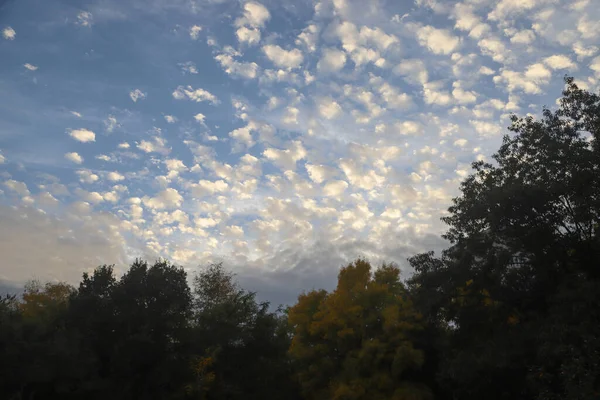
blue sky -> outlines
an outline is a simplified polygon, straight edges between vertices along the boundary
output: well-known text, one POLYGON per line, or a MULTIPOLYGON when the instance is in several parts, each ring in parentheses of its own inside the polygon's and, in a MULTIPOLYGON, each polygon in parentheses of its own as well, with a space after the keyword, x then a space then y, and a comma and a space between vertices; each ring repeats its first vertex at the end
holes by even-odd
POLYGON ((114 263, 121 269, 135 257, 165 257, 192 270, 197 266, 220 260, 269 299, 286 301, 301 289, 332 285, 338 266, 358 256, 406 264, 406 257, 424 250, 443 248, 441 218, 474 160, 488 160, 500 143, 511 113, 539 115, 542 105, 555 106, 565 74, 574 76, 581 86, 598 91, 600 74, 600 10, 597 0, 472 0, 456 1, 418 0, 414 2, 337 0, 297 1, 132 0, 72 1, 8 0, 0 3, 0 247, 4 258, 0 280, 17 284, 31 278, 77 281, 82 273, 102 263, 114 263))

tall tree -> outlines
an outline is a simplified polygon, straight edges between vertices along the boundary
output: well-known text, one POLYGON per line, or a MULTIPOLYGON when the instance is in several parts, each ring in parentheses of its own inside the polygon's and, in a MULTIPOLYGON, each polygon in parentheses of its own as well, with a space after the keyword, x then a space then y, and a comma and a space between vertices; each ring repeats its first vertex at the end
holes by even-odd
POLYGON ((473 163, 474 173, 461 184, 461 195, 455 199, 445 220, 449 227, 446 237, 453 245, 438 258, 431 253, 417 256, 409 260, 417 272, 409 283, 418 306, 427 318, 444 333, 447 341, 440 377, 447 389, 460 399, 488 398, 493 399, 590 399, 599 396, 600 313, 592 305, 600 301, 600 241, 600 96, 577 88, 572 78, 566 78, 566 88, 557 111, 544 110, 541 119, 512 117, 511 136, 506 136, 492 163, 480 162, 473 163))
POLYGON ((194 279, 194 332, 192 342, 192 353, 195 354, 194 363, 196 374, 190 389, 195 393, 209 399, 293 399, 296 393, 290 380, 289 365, 286 355, 289 340, 286 330, 282 329, 282 320, 280 315, 269 311, 269 303, 258 303, 255 294, 239 287, 233 274, 225 270, 221 264, 213 264, 200 271, 194 279))
POLYGON ((431 399, 431 392, 423 383, 419 371, 424 363, 424 352, 414 346, 414 339, 423 328, 421 317, 415 310, 404 286, 400 280, 400 270, 394 265, 385 265, 373 272, 369 263, 364 260, 358 260, 339 271, 337 288, 331 293, 322 290, 309 292, 300 296, 297 303, 289 311, 289 322, 293 328, 293 338, 289 353, 295 362, 299 379, 305 398, 318 400, 333 399, 337 400, 390 399, 431 399))

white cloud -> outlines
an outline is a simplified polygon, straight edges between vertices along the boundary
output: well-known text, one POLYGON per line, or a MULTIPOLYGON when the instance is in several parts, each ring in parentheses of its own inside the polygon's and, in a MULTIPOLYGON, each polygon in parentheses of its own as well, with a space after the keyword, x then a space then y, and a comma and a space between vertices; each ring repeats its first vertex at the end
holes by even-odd
POLYGON ((99 178, 96 174, 89 170, 79 170, 75 172, 79 177, 80 182, 90 184, 95 182, 99 180, 99 178))
POLYGON ((596 76, 600 77, 600 56, 597 56, 597 57, 593 59, 589 66, 590 69, 594 71, 595 71, 596 76))
POLYGON ((11 179, 4 182, 4 185, 21 196, 29 196, 30 192, 26 184, 22 182, 14 180, 15 179, 11 179))
POLYGON ((201 113, 197 113, 194 117, 195 120, 199 123, 203 125, 205 124, 205 115, 201 113))
POLYGON ((507 89, 511 92, 518 90, 522 90, 528 94, 537 94, 541 93, 541 89, 533 78, 537 78, 538 83, 543 76, 546 80, 549 76, 549 71, 540 64, 529 67, 529 76, 524 75, 526 74, 504 69, 500 74, 495 76, 493 80, 496 85, 502 84, 506 85, 507 89))
POLYGON ((341 114, 342 110, 340 106, 336 101, 329 97, 324 97, 317 100, 317 105, 320 116, 329 120, 337 118, 341 114))
POLYGON ((76 164, 82 164, 83 160, 83 159, 78 153, 74 152, 68 152, 70 153, 66 153, 64 157, 68 160, 76 164))
POLYGON ((490 57, 495 61, 501 63, 505 62, 510 56, 510 52, 502 41, 496 38, 490 37, 482 39, 478 42, 478 45, 481 49, 483 54, 490 57))
POLYGON ((246 43, 249 45, 255 45, 259 43, 261 38, 261 31, 257 28, 250 28, 243 26, 236 30, 236 35, 240 43, 246 43))
POLYGON ((182 172, 187 170, 187 168, 185 164, 180 160, 176 159, 168 159, 164 161, 168 171, 167 178, 172 179, 176 177, 182 172))
POLYGON ((199 38, 199 35, 202 30, 202 27, 197 25, 193 25, 189 30, 189 34, 191 39, 196 40, 199 38))
POLYGON ((571 61, 569 57, 562 55, 553 55, 548 57, 543 60, 545 64, 554 70, 569 69, 573 70, 577 69, 577 65, 572 61, 571 61))
POLYGON ((251 132, 257 127, 252 123, 247 124, 249 125, 235 129, 229 133, 229 137, 233 139, 234 143, 232 147, 232 152, 240 152, 248 149, 255 145, 256 142, 254 140, 251 132))
POLYGON ((339 166, 346 176, 351 184, 363 190, 370 190, 381 185, 385 182, 385 177, 378 174, 373 170, 364 171, 357 161, 350 159, 343 159, 339 161, 339 166))
POLYGON ((29 63, 27 63, 23 65, 24 67, 30 71, 35 71, 39 68, 38 67, 29 63))
POLYGON ((158 136, 154 136, 151 140, 142 140, 136 144, 137 148, 147 153, 151 153, 154 152, 159 153, 165 155, 170 153, 171 149, 166 146, 167 142, 165 139, 158 136))
POLYGON ((476 120, 470 120, 471 125, 473 126, 478 133, 485 137, 493 136, 497 135, 501 133, 502 129, 498 124, 486 121, 476 120))
POLYGON ((303 60, 303 56, 302 52, 298 49, 286 50, 277 45, 265 45, 262 49, 265 54, 270 61, 278 67, 283 68, 293 69, 298 67, 302 64, 303 60))
POLYGON ((259 68, 258 64, 254 62, 240 62, 234 59, 232 56, 224 54, 220 54, 214 57, 220 64, 221 66, 227 74, 235 76, 239 76, 245 78, 252 79, 256 78, 259 68))
POLYGON ((77 19, 76 24, 82 26, 86 27, 90 27, 93 23, 93 14, 87 11, 82 11, 77 15, 77 19))
POLYGON ((496 3, 495 7, 488 15, 488 19, 495 21, 501 21, 507 19, 507 17, 517 14, 519 14, 532 9, 537 6, 541 2, 538 0, 501 0, 496 3))
POLYGON ((195 63, 191 61, 186 61, 188 62, 180 63, 177 65, 180 66, 183 72, 185 72, 191 74, 198 74, 198 70, 196 65, 195 63))
POLYGON ((219 193, 223 193, 228 191, 229 185, 223 180, 212 181, 206 180, 201 180, 196 184, 190 184, 191 193, 196 197, 202 197, 219 193))
POLYGON ((458 103, 462 104, 466 104, 475 103, 477 100, 477 94, 472 91, 464 90, 458 82, 453 83, 454 88, 452 92, 453 97, 457 100, 458 103))
POLYGON ((89 142, 95 142, 95 133, 87 129, 82 128, 80 129, 69 130, 69 135, 76 140, 77 140, 84 143, 89 142))
POLYGON ((118 172, 109 172, 106 176, 107 179, 113 182, 118 182, 124 180, 125 178, 123 175, 118 172))
POLYGON ((161 209, 170 209, 179 208, 183 202, 183 198, 176 189, 172 188, 168 188, 156 194, 156 196, 151 198, 146 196, 142 199, 145 205, 149 208, 158 210, 161 209))
POLYGON ((295 42, 296 46, 304 46, 309 53, 315 52, 317 48, 317 43, 319 30, 318 26, 314 24, 311 24, 305 28, 298 36, 295 42))
POLYGON ((105 127, 106 131, 110 133, 114 131, 115 129, 120 127, 120 125, 117 120, 113 115, 109 115, 105 121, 104 122, 105 127))
POLYGON ((305 167, 309 176, 312 181, 320 184, 325 180, 329 179, 334 176, 335 176, 336 172, 334 168, 323 165, 315 165, 306 163, 305 167))
POLYGON ((342 180, 338 180, 334 181, 330 181, 325 184, 322 191, 324 196, 331 197, 339 197, 349 187, 348 183, 342 180))
POLYGON ((187 98, 193 101, 198 102, 207 101, 215 105, 220 103, 216 96, 209 92, 201 88, 195 89, 188 85, 187 87, 179 86, 177 88, 172 94, 175 99, 180 100, 187 98))
POLYGON ((244 11, 243 16, 236 20, 236 26, 242 26, 246 25, 254 27, 263 27, 270 18, 270 14, 268 10, 265 6, 261 4, 256 2, 251 1, 244 4, 244 11))
POLYGON ((299 123, 298 122, 299 109, 295 107, 286 107, 286 114, 283 116, 282 121, 285 124, 291 125, 295 125, 299 123))
POLYGON ((294 141, 289 143, 289 147, 283 150, 272 148, 268 148, 264 150, 263 155, 266 159, 278 166, 283 170, 295 170, 297 161, 304 159, 307 153, 301 141, 294 141))
POLYGON ((522 30, 512 35, 511 40, 510 38, 511 43, 518 44, 528 44, 532 43, 535 39, 535 33, 531 30, 522 30))
POLYGON ((600 50, 597 46, 585 46, 581 43, 575 43, 573 46, 573 50, 577 56, 579 60, 589 57, 593 56, 595 54, 600 50))
POLYGON ((16 34, 15 30, 11 27, 7 27, 3 29, 2 34, 4 39, 9 40, 14 40, 16 36, 16 34))
POLYGON ((131 91, 130 90, 129 95, 130 97, 133 102, 137 102, 138 100, 142 100, 146 98, 147 97, 146 93, 143 92, 139 89, 135 89, 131 91))
POLYGON ((334 72, 338 71, 343 68, 346 62, 346 55, 344 52, 334 48, 328 48, 323 50, 321 57, 317 65, 317 69, 322 72, 334 72))
POLYGON ((124 143, 120 143, 118 146, 119 149, 126 149, 130 148, 130 144, 126 142, 122 142, 124 143))
POLYGON ((484 66, 483 66, 479 68, 479 73, 485 75, 494 75, 495 73, 496 72, 492 69, 488 67, 484 66))
POLYGON ((407 81, 414 84, 423 84, 427 83, 428 79, 428 72, 426 67, 422 60, 418 59, 405 59, 393 69, 393 72, 399 75, 405 76, 407 81))
POLYGON ((417 29, 416 36, 420 44, 428 49, 435 54, 451 54, 459 46, 460 42, 459 38, 452 35, 448 30, 435 28, 431 26, 424 26, 417 29))
POLYGON ((165 115, 164 117, 167 123, 172 124, 177 122, 178 121, 177 117, 176 117, 172 115, 165 115))
POLYGON ((406 136, 420 135, 423 131, 423 128, 421 124, 414 121, 406 121, 394 124, 399 135, 406 136))
POLYGON ((82 114, 78 112, 74 111, 70 111, 71 114, 79 118, 83 117, 82 116, 82 114))

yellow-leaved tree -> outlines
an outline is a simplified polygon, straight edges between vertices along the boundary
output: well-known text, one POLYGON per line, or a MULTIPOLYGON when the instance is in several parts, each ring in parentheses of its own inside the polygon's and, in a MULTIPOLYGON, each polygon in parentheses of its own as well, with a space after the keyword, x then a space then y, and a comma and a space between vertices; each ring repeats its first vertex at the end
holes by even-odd
POLYGON ((359 259, 345 267, 339 272, 337 288, 331 294, 323 290, 306 293, 300 296, 296 305, 289 309, 288 317, 293 333, 293 340, 289 351, 298 373, 298 378, 305 398, 315 400, 422 400, 431 398, 431 392, 420 380, 419 368, 424 364, 424 353, 414 346, 414 338, 423 328, 421 317, 415 310, 401 281, 399 268, 394 265, 384 265, 373 272, 369 261, 359 259))

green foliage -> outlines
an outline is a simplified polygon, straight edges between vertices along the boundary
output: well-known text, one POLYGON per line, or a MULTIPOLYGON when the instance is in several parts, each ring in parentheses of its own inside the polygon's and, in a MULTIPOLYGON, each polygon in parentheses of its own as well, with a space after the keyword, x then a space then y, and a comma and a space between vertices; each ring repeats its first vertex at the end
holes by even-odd
POLYGON ((418 372, 424 363, 424 352, 414 346, 413 340, 423 328, 421 317, 414 309, 407 293, 400 280, 398 268, 392 265, 384 265, 373 273, 370 264, 364 260, 358 260, 339 271, 337 288, 331 294, 324 291, 313 291, 300 296, 296 305, 289 310, 289 322, 295 331, 289 352, 296 365, 298 376, 305 398, 310 399, 427 399, 432 397, 429 389, 421 383, 418 372))
POLYGON ((438 258, 431 253, 415 256, 410 261, 416 272, 409 285, 418 307, 432 325, 437 327, 444 342, 438 376, 443 387, 456 398, 465 399, 588 399, 597 398, 599 393, 600 316, 592 304, 597 304, 600 291, 600 246, 598 232, 600 213, 600 97, 579 89, 569 77, 560 108, 555 112, 545 110, 541 119, 513 117, 510 129, 515 135, 506 137, 492 163, 473 163, 474 173, 461 184, 461 196, 456 198, 445 220, 449 227, 446 237, 453 245, 438 258))

